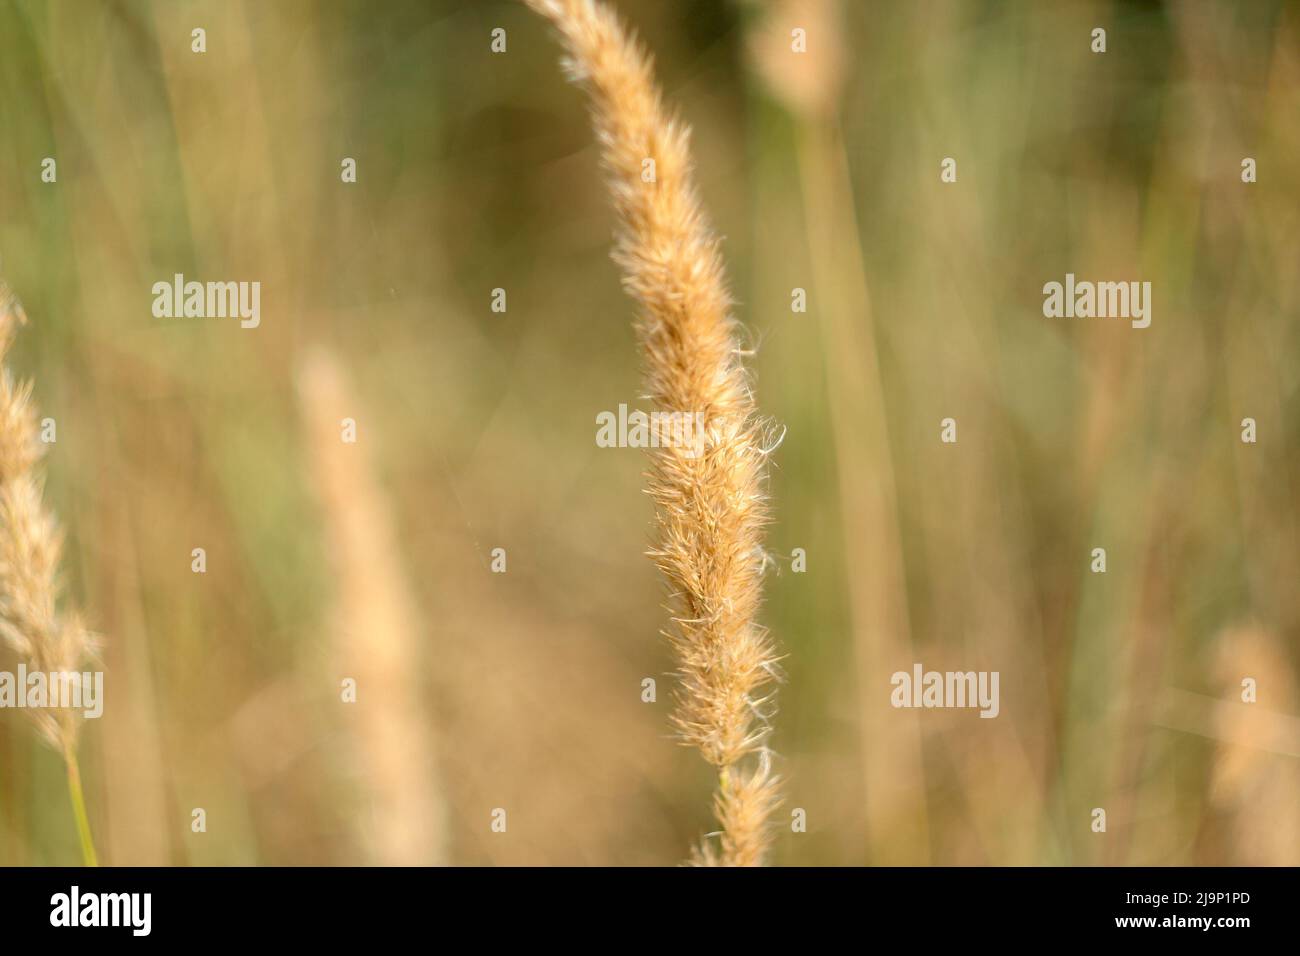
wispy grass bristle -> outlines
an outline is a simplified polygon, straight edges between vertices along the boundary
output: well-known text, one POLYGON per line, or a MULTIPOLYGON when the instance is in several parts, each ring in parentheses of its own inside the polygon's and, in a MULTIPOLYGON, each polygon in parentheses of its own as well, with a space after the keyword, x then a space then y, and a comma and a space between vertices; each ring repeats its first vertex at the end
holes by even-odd
POLYGON ((767 821, 778 800, 769 751, 766 686, 775 675, 775 654, 767 631, 757 623, 764 563, 762 532, 769 519, 763 478, 768 455, 738 341, 717 237, 709 229, 692 180, 688 128, 665 110, 648 54, 632 39, 610 8, 593 0, 525 0, 558 28, 567 50, 567 73, 589 93, 596 132, 620 226, 613 257, 622 270, 624 288, 640 305, 638 325, 648 394, 661 410, 701 416, 705 435, 702 450, 681 443, 653 453, 648 489, 656 504, 658 537, 651 554, 669 582, 675 601, 674 629, 669 633, 680 676, 674 721, 683 742, 697 748, 720 773, 714 809, 721 826, 716 844, 707 841, 694 852, 695 863, 750 866, 762 863, 771 840, 767 821))

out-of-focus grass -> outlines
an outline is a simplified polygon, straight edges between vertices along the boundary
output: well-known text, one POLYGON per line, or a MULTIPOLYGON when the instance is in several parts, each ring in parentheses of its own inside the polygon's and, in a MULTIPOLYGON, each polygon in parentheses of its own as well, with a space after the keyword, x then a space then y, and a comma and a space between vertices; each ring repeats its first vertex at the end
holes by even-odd
MULTIPOLYGON (((13 357, 58 425, 47 493, 68 529, 68 582, 106 636, 107 715, 87 728, 82 769, 107 863, 335 863, 366 859, 365 788, 348 762, 356 726, 339 698, 327 633, 333 586, 292 377, 304 348, 319 342, 340 355, 364 400, 359 433, 402 531, 399 547, 422 617, 419 661, 458 863, 669 863, 708 825, 708 768, 666 740, 669 674, 638 451, 595 448, 594 415, 640 396, 629 306, 607 257, 611 225, 580 98, 562 81, 552 40, 516 3, 17 3, 0 9, 0 268, 32 316, 13 357), (173 275, 262 282, 262 324, 152 318, 150 286, 173 275), (659 678, 659 703, 640 703, 642 677, 659 678), (58 185, 40 183, 42 157, 58 159, 58 185), (491 548, 507 548, 508 574, 489 572, 491 548), (492 808, 509 810, 508 834, 490 833, 492 808), (342 157, 357 158, 359 182, 339 182, 342 157), (190 833, 191 808, 208 810, 208 833, 190 833), (508 53, 489 53, 494 26, 507 28, 508 53), (208 53, 189 52, 193 27, 207 29, 208 53), (208 573, 189 572, 193 547, 207 549, 208 573), (507 313, 489 311, 494 287, 508 290, 507 313)), ((788 655, 776 735, 791 806, 808 809, 809 833, 780 838, 778 863, 1297 862, 1257 836, 1256 804, 1300 814, 1296 760, 1249 723, 1245 748, 1210 718, 1246 675, 1260 680, 1259 712, 1296 713, 1300 265, 1300 21, 1286 4, 844 4, 838 31, 813 35, 801 71, 838 43, 845 71, 829 115, 793 110, 750 47, 769 15, 782 32, 808 14, 798 5, 632 2, 618 4, 655 52, 665 89, 694 128, 702 194, 725 241, 741 316, 753 334, 759 404, 789 429, 774 472, 773 554, 807 549, 808 573, 772 575, 766 617, 788 655), (888 710, 889 674, 916 661, 932 668, 1000 670, 1002 715, 888 710), (1066 274, 1153 282, 1153 325, 1043 318, 1041 286, 1066 274), (860 248, 814 260, 827 223, 820 187, 860 248), (868 789, 899 780, 897 810, 875 810, 868 789), (809 162, 842 164, 843 183, 808 178, 809 162), (897 526, 893 565, 875 535, 881 520, 897 526), (885 600, 902 614, 887 634, 871 625, 885 600), (939 419, 958 419, 958 445, 939 444, 939 419), (1088 574, 1091 548, 1107 548, 1108 574, 1088 574), (1260 421, 1259 444, 1239 443, 1244 416, 1260 421), (1240 183, 1241 157, 1258 159, 1260 182, 1240 183), (1094 806, 1109 810, 1105 837, 1087 829, 1094 806), (942 157, 958 159, 958 183, 939 183, 942 157), (790 313, 794 286, 809 289, 809 313, 790 313), (1108 53, 1089 53, 1088 33, 1108 29, 1108 53), (891 508, 854 510, 892 485, 891 508), (872 414, 884 423, 884 445, 864 434, 872 414)), ((0 714, 0 863, 64 863, 77 859, 58 763, 12 714, 0 714)))

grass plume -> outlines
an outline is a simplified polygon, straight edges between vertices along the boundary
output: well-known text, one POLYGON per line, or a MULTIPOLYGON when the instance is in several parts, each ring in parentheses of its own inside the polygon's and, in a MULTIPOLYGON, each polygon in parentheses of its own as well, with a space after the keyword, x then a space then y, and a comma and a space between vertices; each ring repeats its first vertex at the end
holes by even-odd
POLYGON ((761 534, 769 516, 763 486, 767 454, 749 383, 741 363, 718 239, 708 227, 692 181, 688 128, 665 110, 649 57, 608 7, 593 0, 525 0, 557 27, 568 53, 566 71, 590 94, 594 122, 620 227, 614 253, 627 292, 639 303, 638 329, 649 396, 663 410, 702 415, 705 438, 700 454, 687 447, 664 447, 653 454, 648 490, 656 504, 658 541, 651 553, 675 594, 674 630, 669 634, 680 674, 674 721, 684 743, 696 747, 720 773, 714 808, 721 827, 717 842, 705 841, 694 853, 695 863, 752 866, 762 863, 770 841, 768 819, 778 799, 767 745, 769 696, 764 688, 775 675, 775 654, 766 630, 757 623, 764 563, 761 534))
MULTIPOLYGON (((0 638, 35 672, 79 673, 95 651, 95 640, 75 613, 62 613, 58 607, 61 588, 59 577, 62 537, 54 517, 44 505, 38 467, 43 448, 39 440, 31 383, 17 384, 6 366, 0 374, 0 638)), ((95 866, 97 859, 86 812, 76 751, 80 712, 71 708, 28 709, 43 737, 63 755, 67 769, 68 785, 84 861, 95 866)), ((25 312, 6 285, 0 280, 0 364, 5 359, 18 327, 26 322, 25 312)))

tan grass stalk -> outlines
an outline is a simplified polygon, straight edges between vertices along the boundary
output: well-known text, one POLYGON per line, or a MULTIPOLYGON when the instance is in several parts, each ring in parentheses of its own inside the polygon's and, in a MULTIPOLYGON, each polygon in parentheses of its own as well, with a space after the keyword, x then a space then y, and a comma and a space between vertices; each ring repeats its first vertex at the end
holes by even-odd
MULTIPOLYGON (((77 673, 95 653, 95 640, 75 613, 61 613, 58 606, 60 594, 59 567, 62 539, 54 517, 44 505, 38 467, 42 451, 30 383, 17 384, 6 366, 0 374, 0 637, 33 671, 77 673)), ((28 710, 43 737, 63 755, 67 768, 68 785, 84 859, 88 866, 97 862, 84 802, 76 750, 80 712, 70 708, 28 710)), ((18 326, 26 322, 25 313, 6 285, 0 280, 0 364, 6 357, 18 326)))
POLYGON ((397 527, 385 496, 371 472, 364 439, 353 445, 341 441, 340 423, 345 416, 364 421, 343 368, 330 352, 318 347, 311 350, 300 366, 297 381, 315 482, 323 509, 324 524, 337 594, 333 611, 334 635, 341 672, 357 680, 358 696, 355 706, 356 749, 363 771, 361 778, 371 813, 361 817, 362 837, 372 864, 393 866, 444 865, 448 862, 446 815, 420 679, 420 619, 400 557, 397 527))
POLYGON ((705 439, 700 454, 685 446, 661 448, 653 454, 648 489, 657 506, 658 542, 650 553, 669 581, 676 603, 671 641, 680 675, 674 722, 684 744, 695 746, 720 773, 714 811, 722 827, 716 844, 707 840, 692 854, 695 863, 758 866, 770 843, 768 819, 778 800, 769 756, 766 685, 775 675, 775 657, 767 631, 756 622, 765 557, 760 538, 768 517, 763 482, 767 453, 751 390, 741 361, 717 237, 708 228, 692 182, 688 129, 666 111, 653 77, 651 60, 608 7, 593 0, 525 0, 556 26, 568 51, 567 73, 590 93, 595 127, 620 225, 614 257, 624 273, 623 286, 640 304, 638 327, 650 398, 664 411, 702 416, 705 439), (653 181, 646 181, 647 160, 653 160, 653 181))
POLYGON ((845 567, 859 570, 846 577, 856 676, 866 852, 874 864, 913 865, 930 862, 930 836, 925 804, 915 796, 925 790, 920 720, 917 712, 893 710, 886 695, 866 691, 900 661, 914 660, 894 470, 883 383, 877 353, 877 328, 856 215, 854 189, 837 109, 849 52, 843 46, 842 5, 831 0, 785 0, 770 7, 767 19, 752 36, 751 49, 757 69, 797 122, 795 141, 815 310, 825 360, 828 418, 834 442, 845 567), (789 25, 798 24, 817 40, 817 53, 791 54, 789 25))
POLYGON ((1227 816, 1227 841, 1237 866, 1286 866, 1295 864, 1296 847, 1300 847, 1300 768, 1293 756, 1300 748, 1300 720, 1289 716, 1295 712, 1296 688, 1286 646, 1276 632, 1256 625, 1228 629, 1219 636, 1215 676, 1221 689, 1220 703, 1212 710, 1212 725, 1217 744, 1209 788, 1211 804, 1227 816), (1256 704, 1241 701, 1243 677, 1255 677, 1262 695, 1256 704))

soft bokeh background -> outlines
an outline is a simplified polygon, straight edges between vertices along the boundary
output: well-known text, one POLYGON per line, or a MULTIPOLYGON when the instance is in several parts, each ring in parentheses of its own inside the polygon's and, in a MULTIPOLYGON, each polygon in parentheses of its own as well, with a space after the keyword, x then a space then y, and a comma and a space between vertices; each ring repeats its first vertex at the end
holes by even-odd
MULTIPOLYGON (((66 527, 68 593, 105 637, 107 715, 84 730, 81 759, 100 856, 109 864, 393 863, 674 864, 709 826, 710 769, 667 737, 670 672, 639 451, 596 448, 595 414, 640 400, 631 306, 607 257, 612 225, 581 96, 560 77, 557 44, 514 2, 19 2, 0 6, 0 269, 32 317, 10 361, 58 425, 46 495, 66 527), (153 319, 151 285, 174 275, 262 282, 262 327, 243 331, 233 319, 153 319), (360 680, 358 704, 339 702, 344 676, 360 680), (339 442, 340 418, 357 419, 358 444, 339 442), (659 679, 658 703, 640 702, 643 677, 659 679), (357 159, 358 183, 339 182, 342 157, 357 159), (57 158, 58 184, 39 181, 43 157, 57 158), (190 53, 192 28, 206 28, 208 53, 190 53), (507 29, 507 53, 489 52, 492 28, 507 29), (207 549, 207 574, 190 572, 194 547, 207 549), (495 547, 507 549, 508 573, 490 571, 495 547), (207 833, 190 832, 194 807, 207 810, 207 833), (489 828, 496 807, 509 812, 505 835, 489 828), (507 290, 507 313, 489 309, 495 287, 507 290)), ((807 834, 781 826, 774 861, 785 864, 1300 863, 1300 535, 1300 10, 1294 3, 616 2, 656 54, 664 89, 693 126, 702 194, 724 244, 765 412, 789 428, 772 477, 776 516, 766 618, 787 656, 775 740, 790 808, 807 810, 807 834), (929 669, 1001 671, 1001 716, 889 708, 889 675, 920 661, 929 669), (1153 283, 1153 323, 1043 318, 1041 287, 1065 276, 1153 283), (1108 573, 1089 573, 1091 548, 1107 548, 1108 573), (958 420, 957 445, 939 443, 942 418, 958 420), (1239 702, 1245 676, 1259 681, 1259 703, 1239 702), (957 159, 958 183, 940 183, 941 158, 957 159), (1092 807, 1108 810, 1108 833, 1090 832, 1092 807), (790 53, 792 28, 808 30, 808 53, 790 53), (1258 420, 1258 444, 1239 441, 1245 416, 1258 420), (1095 26, 1109 31, 1104 56, 1088 49, 1095 26), (1240 182, 1245 156, 1258 160, 1258 184, 1240 182), (807 289, 808 312, 791 313, 792 288, 807 289), (807 573, 791 573, 792 549, 807 550, 807 573)), ((61 763, 16 712, 0 713, 0 864, 74 863, 79 857, 61 763)))

